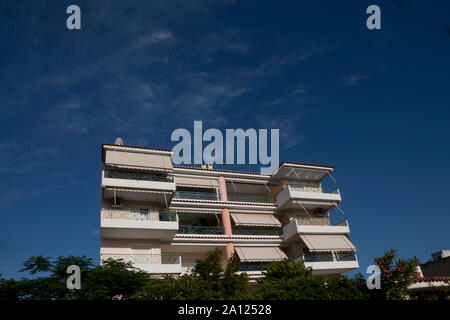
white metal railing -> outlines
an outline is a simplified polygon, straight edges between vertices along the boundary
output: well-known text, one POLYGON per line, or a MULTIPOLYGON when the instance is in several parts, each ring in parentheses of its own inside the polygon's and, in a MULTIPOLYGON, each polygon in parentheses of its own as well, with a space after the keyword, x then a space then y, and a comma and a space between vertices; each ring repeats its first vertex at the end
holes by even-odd
POLYGON ((325 226, 348 226, 348 224, 347 220, 343 217, 337 217, 327 216, 323 217, 311 216, 296 216, 297 224, 300 225, 304 225, 325 226))
POLYGON ((335 186, 319 185, 311 185, 299 183, 289 183, 288 185, 292 190, 308 192, 332 193, 339 193, 339 189, 335 186))
POLYGON ((333 254, 332 252, 327 252, 329 253, 305 253, 293 259, 297 261, 302 260, 306 262, 330 262, 351 261, 356 261, 356 252, 338 253, 333 254))
POLYGON ((121 260, 125 262, 131 262, 132 264, 136 264, 140 265, 144 264, 181 264, 181 256, 176 254, 101 254, 101 261, 104 261, 108 259, 121 260))
POLYGON ((102 209, 102 217, 109 219, 122 219, 138 221, 177 221, 178 217, 177 218, 177 213, 171 212, 167 212, 146 210, 140 209, 142 210, 129 210, 107 209, 102 209))

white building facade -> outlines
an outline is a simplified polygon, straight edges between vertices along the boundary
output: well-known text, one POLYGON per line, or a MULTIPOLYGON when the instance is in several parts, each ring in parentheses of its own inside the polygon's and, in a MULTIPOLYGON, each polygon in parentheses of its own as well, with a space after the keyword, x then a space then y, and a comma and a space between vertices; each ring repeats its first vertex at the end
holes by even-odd
POLYGON ((338 274, 358 268, 356 249, 349 238, 350 229, 348 222, 330 211, 342 203, 339 188, 323 186, 321 182, 334 168, 327 166, 284 162, 270 175, 195 167, 172 166, 172 150, 105 144, 102 147, 101 218, 101 238, 100 261, 112 258, 132 262, 135 266, 152 274, 184 274, 195 266, 196 260, 206 257, 207 253, 217 248, 223 250, 223 264, 236 253, 241 261, 241 272, 247 272, 251 279, 260 277, 266 265, 271 261, 291 258, 304 261, 306 266, 311 266, 314 274, 338 274))

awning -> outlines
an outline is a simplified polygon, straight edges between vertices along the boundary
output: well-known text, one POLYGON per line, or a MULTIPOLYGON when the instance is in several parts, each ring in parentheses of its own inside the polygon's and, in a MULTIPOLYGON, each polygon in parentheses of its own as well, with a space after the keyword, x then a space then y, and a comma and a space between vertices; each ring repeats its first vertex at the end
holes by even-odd
POLYGON ((235 251, 240 259, 241 262, 252 262, 273 261, 280 261, 288 257, 286 255, 279 247, 235 247, 235 251))
POLYGON ((113 191, 120 192, 139 193, 158 194, 165 194, 172 195, 172 192, 170 191, 160 191, 152 190, 134 189, 115 188, 109 187, 104 187, 103 189, 106 191, 113 191))
POLYGON ((326 201, 328 202, 322 201, 317 201, 299 200, 292 200, 292 203, 295 204, 303 205, 320 206, 328 207, 331 206, 335 206, 339 203, 336 201, 326 201))
POLYGON ((168 169, 158 168, 147 168, 134 166, 122 165, 108 164, 108 167, 120 169, 128 169, 141 171, 146 172, 165 172, 169 171, 168 169))
POLYGON ((186 209, 182 207, 170 207, 170 211, 172 211, 180 213, 185 213, 204 214, 221 214, 221 209, 215 210, 206 210, 190 209, 186 209))
POLYGON ((247 214, 235 213, 231 213, 231 216, 237 227, 238 226, 262 226, 281 227, 280 221, 271 214, 247 214))
POLYGON ((175 180, 177 186, 183 186, 199 188, 217 188, 218 186, 218 181, 215 179, 208 178, 190 177, 181 176, 177 176, 176 175, 175 180))
POLYGON ((345 235, 299 235, 305 244, 311 252, 328 252, 332 251, 341 252, 352 252, 357 251, 355 247, 345 235))
POLYGON ((144 169, 145 168, 152 170, 166 171, 173 169, 171 159, 169 155, 154 154, 142 153, 128 152, 122 151, 106 150, 105 161, 105 165, 136 167, 144 169))

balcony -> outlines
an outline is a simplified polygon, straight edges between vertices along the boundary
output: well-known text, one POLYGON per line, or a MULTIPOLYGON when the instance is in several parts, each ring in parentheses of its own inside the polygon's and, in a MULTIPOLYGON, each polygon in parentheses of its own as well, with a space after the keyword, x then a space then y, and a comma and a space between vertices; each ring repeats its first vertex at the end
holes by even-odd
POLYGON ((303 217, 298 217, 292 220, 283 227, 283 231, 284 239, 289 239, 295 235, 300 234, 348 234, 350 231, 349 226, 347 220, 343 219, 338 220, 334 222, 327 217, 310 217, 307 216, 303 217))
POLYGON ((176 254, 101 254, 101 262, 110 258, 117 260, 121 260, 125 262, 131 262, 133 266, 146 272, 154 274, 166 274, 181 273, 182 269, 181 256, 176 254))
POLYGON ((330 186, 332 187, 317 185, 295 184, 287 184, 276 196, 278 207, 285 209, 289 208, 312 209, 323 208, 327 209, 337 206, 341 201, 341 197, 338 187, 330 186))
POLYGON ((220 226, 179 226, 178 234, 191 234, 210 235, 224 235, 224 228, 220 226))
POLYGON ((147 210, 128 210, 102 209, 101 218, 101 234, 102 238, 116 238, 149 239, 171 240, 177 232, 179 223, 177 214, 172 212, 151 212, 147 210))
POLYGON ((313 274, 334 274, 343 273, 354 269, 359 268, 358 260, 355 252, 345 253, 333 253, 314 253, 304 254, 294 259, 296 261, 304 261, 305 266, 313 268, 313 274))
POLYGON ((176 188, 173 176, 166 174, 148 172, 126 171, 104 169, 102 176, 102 187, 128 188, 137 189, 144 189, 166 191, 174 192, 176 188))
POLYGON ((256 195, 235 194, 228 194, 227 197, 229 202, 242 202, 261 203, 274 204, 274 199, 271 197, 256 195))
MULTIPOLYGON (((228 194, 228 205, 233 208, 246 207, 254 205, 259 207, 262 205, 269 205, 273 206, 272 211, 275 207, 274 198, 270 197, 257 195, 237 194, 228 194)), ((183 200, 198 200, 217 201, 221 201, 219 193, 198 192, 180 191, 176 191, 173 198, 174 199, 182 201, 183 200)), ((205 206, 209 207, 213 206, 217 206, 217 204, 213 204, 204 202, 206 203, 200 204, 195 204, 198 206, 205 206)), ((173 202, 171 205, 176 205, 178 204, 173 202)))
POLYGON ((219 195, 216 193, 198 192, 180 191, 176 191, 174 195, 174 199, 178 199, 199 200, 205 200, 216 201, 220 201, 219 195))
POLYGON ((269 263, 241 263, 239 267, 239 271, 250 272, 260 272, 265 271, 268 264, 269 263))

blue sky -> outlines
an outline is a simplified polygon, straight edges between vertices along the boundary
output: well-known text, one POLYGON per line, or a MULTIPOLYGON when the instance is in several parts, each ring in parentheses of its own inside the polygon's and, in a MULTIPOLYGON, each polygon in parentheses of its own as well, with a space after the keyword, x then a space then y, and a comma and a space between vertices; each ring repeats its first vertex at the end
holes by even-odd
POLYGON ((258 1, 54 1, 0 1, 0 8, 0 196, 0 273, 7 277, 20 277, 21 262, 29 256, 89 255, 98 263, 101 153, 101 143, 112 143, 117 136, 122 136, 127 144, 171 148, 170 135, 175 128, 193 129, 193 120, 203 120, 203 128, 280 128, 280 160, 333 165, 343 199, 342 207, 350 223, 351 239, 357 245, 362 273, 377 255, 396 247, 402 257, 417 256, 425 262, 431 252, 450 248, 450 209, 445 203, 450 193, 450 128, 450 4, 446 1, 325 1, 279 1, 263 4, 258 1), (369 4, 379 4, 382 15, 382 30, 370 31, 365 27, 366 9, 369 4), (82 15, 82 30, 69 32, 66 27, 66 7, 71 4, 80 5, 82 15))

